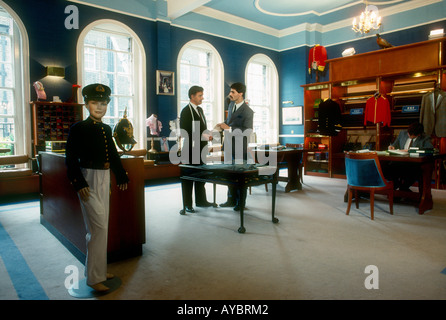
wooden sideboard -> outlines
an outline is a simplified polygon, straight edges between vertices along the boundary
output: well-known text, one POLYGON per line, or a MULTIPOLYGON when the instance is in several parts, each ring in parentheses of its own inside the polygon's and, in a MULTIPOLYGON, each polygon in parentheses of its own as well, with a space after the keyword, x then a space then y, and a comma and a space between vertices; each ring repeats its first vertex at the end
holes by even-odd
MULTIPOLYGON (((67 178, 64 155, 48 152, 40 152, 38 157, 40 176, 40 221, 55 237, 59 239, 76 258, 83 263, 85 262, 86 248, 86 242, 85 238, 86 232, 79 201, 77 194, 67 178)), ((108 245, 108 263, 140 255, 142 254, 142 246, 145 242, 145 212, 144 189, 144 169, 142 157, 123 157, 121 160, 130 180, 127 191, 118 190, 114 175, 111 173, 111 188, 108 245)))

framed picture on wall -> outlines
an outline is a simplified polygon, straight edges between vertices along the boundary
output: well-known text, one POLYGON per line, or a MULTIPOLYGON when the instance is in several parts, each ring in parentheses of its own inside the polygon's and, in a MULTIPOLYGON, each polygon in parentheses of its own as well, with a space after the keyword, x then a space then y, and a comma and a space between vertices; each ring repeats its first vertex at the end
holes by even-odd
POLYGON ((302 125, 303 123, 303 106, 298 106, 294 107, 290 107, 282 108, 282 124, 285 125, 302 125))
POLYGON ((156 91, 158 95, 174 95, 175 91, 174 84, 175 84, 174 79, 174 72, 170 71, 166 71, 158 70, 156 72, 156 83, 157 89, 156 91))

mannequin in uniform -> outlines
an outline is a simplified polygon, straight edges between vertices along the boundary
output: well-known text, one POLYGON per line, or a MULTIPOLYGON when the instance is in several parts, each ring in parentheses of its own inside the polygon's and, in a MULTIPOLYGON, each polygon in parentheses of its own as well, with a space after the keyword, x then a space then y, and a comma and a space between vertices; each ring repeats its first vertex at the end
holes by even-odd
POLYGON ((90 84, 81 91, 90 115, 87 119, 76 123, 70 129, 66 147, 66 162, 68 178, 77 192, 80 200, 81 208, 87 232, 86 236, 87 250, 85 273, 88 285, 97 291, 106 291, 110 289, 101 282, 114 277, 107 272, 107 248, 110 187, 110 168, 115 175, 119 190, 126 190, 129 179, 122 165, 117 151, 113 141, 111 128, 101 121, 107 110, 111 92, 109 87, 99 84, 90 84))

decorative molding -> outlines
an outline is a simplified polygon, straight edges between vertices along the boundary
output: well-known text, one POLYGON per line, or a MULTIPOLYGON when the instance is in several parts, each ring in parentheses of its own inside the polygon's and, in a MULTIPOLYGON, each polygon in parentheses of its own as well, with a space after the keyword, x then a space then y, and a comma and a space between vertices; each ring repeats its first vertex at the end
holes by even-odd
POLYGON ((277 29, 263 25, 264 24, 257 23, 250 20, 239 17, 217 10, 207 7, 203 6, 192 11, 195 13, 209 17, 218 20, 250 29, 263 33, 277 37, 280 37, 280 31, 277 29))
MULTIPOLYGON (((204 6, 199 7, 190 12, 233 25, 277 38, 280 44, 276 45, 267 45, 241 39, 237 39, 236 33, 226 35, 222 32, 214 32, 203 30, 202 28, 192 27, 182 23, 181 19, 175 20, 170 20, 165 17, 152 18, 122 11, 90 3, 83 0, 67 0, 70 2, 77 3, 135 17, 138 18, 158 22, 164 22, 176 27, 230 40, 280 52, 305 46, 311 46, 315 44, 303 43, 296 43, 296 45, 280 45, 281 40, 285 38, 294 36, 304 32, 314 33, 315 32, 321 34, 351 27, 351 20, 353 17, 344 19, 331 23, 323 25, 319 23, 304 23, 280 30, 246 19, 214 9, 204 6)), ((382 17, 387 17, 407 11, 414 10, 423 7, 442 2, 444 0, 414 0, 400 4, 401 0, 393 0, 384 2, 367 2, 374 5, 395 4, 379 11, 382 17)), ((364 2, 358 1, 351 4, 318 14, 323 15, 348 7, 364 2)), ((381 32, 383 34, 400 30, 406 28, 400 28, 389 31, 381 32)), ((324 46, 330 46, 340 44, 340 42, 335 43, 328 43, 324 46)), ((359 40, 359 39, 352 37, 344 42, 359 40)), ((417 25, 422 25, 431 23, 436 21, 428 21, 417 25)), ((256 0, 256 4, 260 1, 256 0)))
MULTIPOLYGON (((256 9, 265 14, 273 16, 286 17, 294 17, 308 15, 312 15, 321 16, 325 15, 342 10, 347 8, 361 4, 365 4, 365 2, 361 0, 348 4, 329 10, 322 12, 318 12, 313 10, 297 13, 277 13, 266 10, 262 8, 260 4, 260 0, 255 0, 255 5, 256 9)), ((386 5, 399 3, 404 0, 393 0, 385 2, 368 2, 369 5, 386 5)))

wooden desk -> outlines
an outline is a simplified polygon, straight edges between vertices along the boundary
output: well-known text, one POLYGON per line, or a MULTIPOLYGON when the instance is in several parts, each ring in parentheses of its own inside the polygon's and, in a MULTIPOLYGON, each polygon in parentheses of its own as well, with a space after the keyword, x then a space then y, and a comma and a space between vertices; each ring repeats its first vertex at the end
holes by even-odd
POLYGON ((411 157, 407 155, 380 155, 378 156, 382 166, 384 166, 390 162, 401 162, 418 164, 421 171, 421 181, 418 182, 419 192, 412 192, 397 190, 394 193, 394 197, 400 197, 412 199, 416 201, 418 205, 418 213, 423 214, 424 212, 433 208, 433 203, 431 190, 432 178, 432 174, 434 169, 435 161, 446 157, 446 154, 439 154, 439 155, 416 157, 411 157))
MULTIPOLYGON (((86 232, 78 196, 67 177, 64 155, 46 152, 39 152, 40 184, 40 206, 41 212, 40 221, 49 231, 55 235, 80 262, 85 263, 86 247, 86 242, 85 238, 86 232)), ((108 245, 108 263, 142 254, 142 245, 145 241, 145 217, 143 163, 143 157, 121 158, 130 180, 127 191, 118 191, 114 174, 111 173, 111 188, 108 245)))
POLYGON ((256 156, 256 163, 257 161, 257 152, 266 152, 268 157, 270 153, 276 154, 277 160, 277 164, 286 163, 288 171, 288 177, 282 177, 278 176, 277 180, 288 182, 285 188, 285 192, 287 193, 293 190, 302 190, 302 185, 300 180, 299 171, 299 165, 302 159, 302 153, 309 150, 298 148, 287 148, 280 150, 268 149, 270 150, 254 149, 256 156))
MULTIPOLYGON (((257 165, 243 165, 221 164, 212 164, 208 165, 180 165, 181 173, 181 179, 213 183, 214 185, 214 205, 216 202, 215 184, 233 186, 240 190, 240 197, 243 198, 246 193, 249 186, 255 186, 267 183, 272 183, 272 222, 276 224, 279 220, 275 217, 275 205, 277 178, 278 171, 274 169, 274 173, 266 175, 260 175, 259 170, 263 166, 257 165)), ((244 210, 241 206, 240 213, 240 226, 238 230, 239 233, 245 233, 246 230, 244 226, 244 210)), ((183 208, 179 214, 186 215, 184 197, 183 198, 183 208)))

